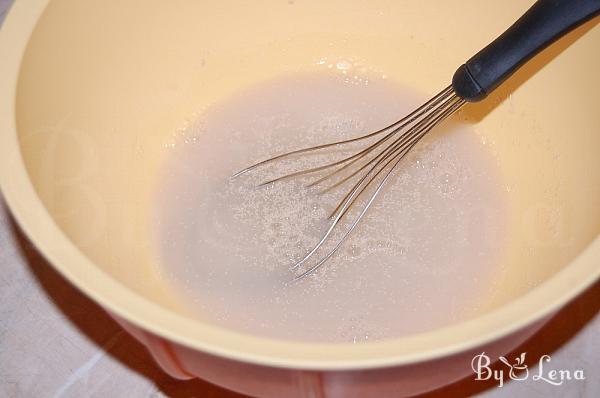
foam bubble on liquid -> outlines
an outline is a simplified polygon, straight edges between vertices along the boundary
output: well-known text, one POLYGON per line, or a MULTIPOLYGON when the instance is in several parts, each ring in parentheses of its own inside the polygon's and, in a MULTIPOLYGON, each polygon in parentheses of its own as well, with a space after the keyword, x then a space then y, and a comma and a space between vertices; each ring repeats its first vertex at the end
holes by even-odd
MULTIPOLYGON (((305 188, 310 176, 257 187, 263 181, 355 152, 336 147, 320 154, 297 157, 263 167, 232 180, 231 174, 257 161, 290 150, 356 136, 388 124, 420 103, 389 81, 376 80, 368 85, 348 85, 336 70, 328 74, 295 77, 276 81, 240 94, 237 98, 208 110, 175 147, 164 170, 164 182, 158 196, 157 234, 166 276, 199 318, 239 331, 282 338, 316 341, 341 341, 362 343, 439 327, 471 316, 491 286, 503 243, 505 208, 503 189, 494 172, 494 166, 472 132, 460 126, 448 126, 427 138, 406 157, 363 221, 336 254, 319 271, 297 283, 289 283, 295 274, 287 269, 316 244, 329 226, 327 217, 350 186, 320 194, 316 188, 305 188)), ((350 222, 344 220, 326 249, 337 242, 350 222)), ((352 209, 348 216, 356 216, 359 209, 352 209)), ((323 66, 335 60, 324 59, 323 66)))
POLYGON ((377 69, 367 65, 364 60, 353 58, 321 57, 315 61, 315 65, 322 66, 341 74, 343 79, 342 80, 344 83, 352 85, 368 85, 373 80, 379 79, 384 80, 388 77, 386 74, 377 69))

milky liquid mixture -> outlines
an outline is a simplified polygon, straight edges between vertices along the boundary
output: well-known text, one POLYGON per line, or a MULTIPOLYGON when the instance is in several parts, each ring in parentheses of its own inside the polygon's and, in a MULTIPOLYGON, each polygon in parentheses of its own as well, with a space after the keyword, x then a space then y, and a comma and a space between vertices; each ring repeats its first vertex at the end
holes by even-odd
POLYGON ((351 186, 345 186, 324 195, 304 186, 310 179, 292 180, 257 189, 256 185, 274 176, 342 155, 339 148, 321 155, 298 158, 231 180, 232 173, 265 158, 294 149, 358 135, 386 126, 424 101, 387 80, 353 81, 326 74, 300 76, 274 81, 246 91, 221 104, 212 107, 176 141, 166 162, 158 197, 157 228, 163 274, 199 319, 238 331, 265 336, 308 341, 361 342, 389 338, 440 327, 474 316, 491 291, 500 270, 505 231, 506 201, 494 160, 473 130, 451 122, 423 140, 403 162, 360 225, 341 248, 318 272, 297 283, 289 283, 294 275, 288 268, 314 245, 328 226, 327 216, 351 186))

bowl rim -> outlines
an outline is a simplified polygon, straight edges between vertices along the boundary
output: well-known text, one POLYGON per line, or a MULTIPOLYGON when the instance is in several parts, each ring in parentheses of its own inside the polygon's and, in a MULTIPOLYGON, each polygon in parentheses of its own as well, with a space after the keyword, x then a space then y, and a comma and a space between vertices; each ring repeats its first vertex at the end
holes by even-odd
POLYGON ((233 360, 265 366, 314 370, 347 370, 377 368, 411 364, 448 356, 472 349, 507 336, 552 314, 600 278, 600 268, 597 263, 600 258, 600 235, 596 237, 570 264, 535 288, 518 298, 485 314, 463 322, 426 332, 362 345, 347 343, 310 343, 272 339, 243 334, 186 317, 157 304, 131 290, 94 265, 67 237, 57 226, 39 198, 31 182, 21 155, 16 122, 16 95, 21 62, 32 33, 50 0, 32 0, 13 4, 0 31, 0 82, 0 92, 13 94, 0 96, 0 190, 17 223, 40 252, 57 271, 79 289, 109 312, 151 333, 186 347, 233 360))

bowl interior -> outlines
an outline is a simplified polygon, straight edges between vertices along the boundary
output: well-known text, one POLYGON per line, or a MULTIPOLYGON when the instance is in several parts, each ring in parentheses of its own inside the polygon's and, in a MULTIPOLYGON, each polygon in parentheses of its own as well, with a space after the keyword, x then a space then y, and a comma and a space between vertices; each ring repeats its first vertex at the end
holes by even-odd
MULTIPOLYGON (((395 80, 429 97, 447 85, 455 68, 504 29, 524 11, 522 1, 493 2, 465 1, 458 8, 453 2, 386 1, 372 2, 329 1, 325 2, 275 1, 268 2, 190 1, 128 0, 100 3, 88 0, 53 0, 35 27, 23 60, 18 83, 16 115, 20 149, 37 194, 58 226, 87 258, 121 284, 160 305, 185 315, 185 308, 162 280, 150 228, 153 194, 168 145, 204 108, 256 83, 287 74, 317 70, 319 59, 357 59, 395 80), (473 27, 475 14, 480 22, 473 27)), ((555 44, 516 74, 484 102, 465 107, 464 117, 498 160, 510 203, 509 242, 494 292, 481 303, 482 314, 514 300, 559 272, 600 233, 600 156, 600 118, 594 98, 600 83, 598 72, 600 33, 592 21, 555 44)))

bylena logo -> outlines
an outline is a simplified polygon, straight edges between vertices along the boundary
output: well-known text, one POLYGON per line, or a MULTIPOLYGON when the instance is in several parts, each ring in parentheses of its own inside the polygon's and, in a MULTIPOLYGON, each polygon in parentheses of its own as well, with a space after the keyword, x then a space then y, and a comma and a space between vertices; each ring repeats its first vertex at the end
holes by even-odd
POLYGON ((548 370, 548 365, 551 361, 550 355, 543 355, 538 362, 538 368, 536 372, 530 372, 528 366, 525 362, 526 356, 525 352, 519 356, 514 358, 514 362, 509 361, 506 357, 501 356, 497 359, 504 365, 497 369, 491 369, 491 358, 483 351, 481 354, 475 355, 471 363, 472 369, 475 374, 475 379, 480 381, 493 379, 498 382, 498 387, 502 387, 507 375, 510 380, 521 381, 527 380, 531 378, 532 381, 548 383, 557 386, 559 386, 570 380, 585 380, 585 375, 582 369, 573 370, 556 369, 548 370))

